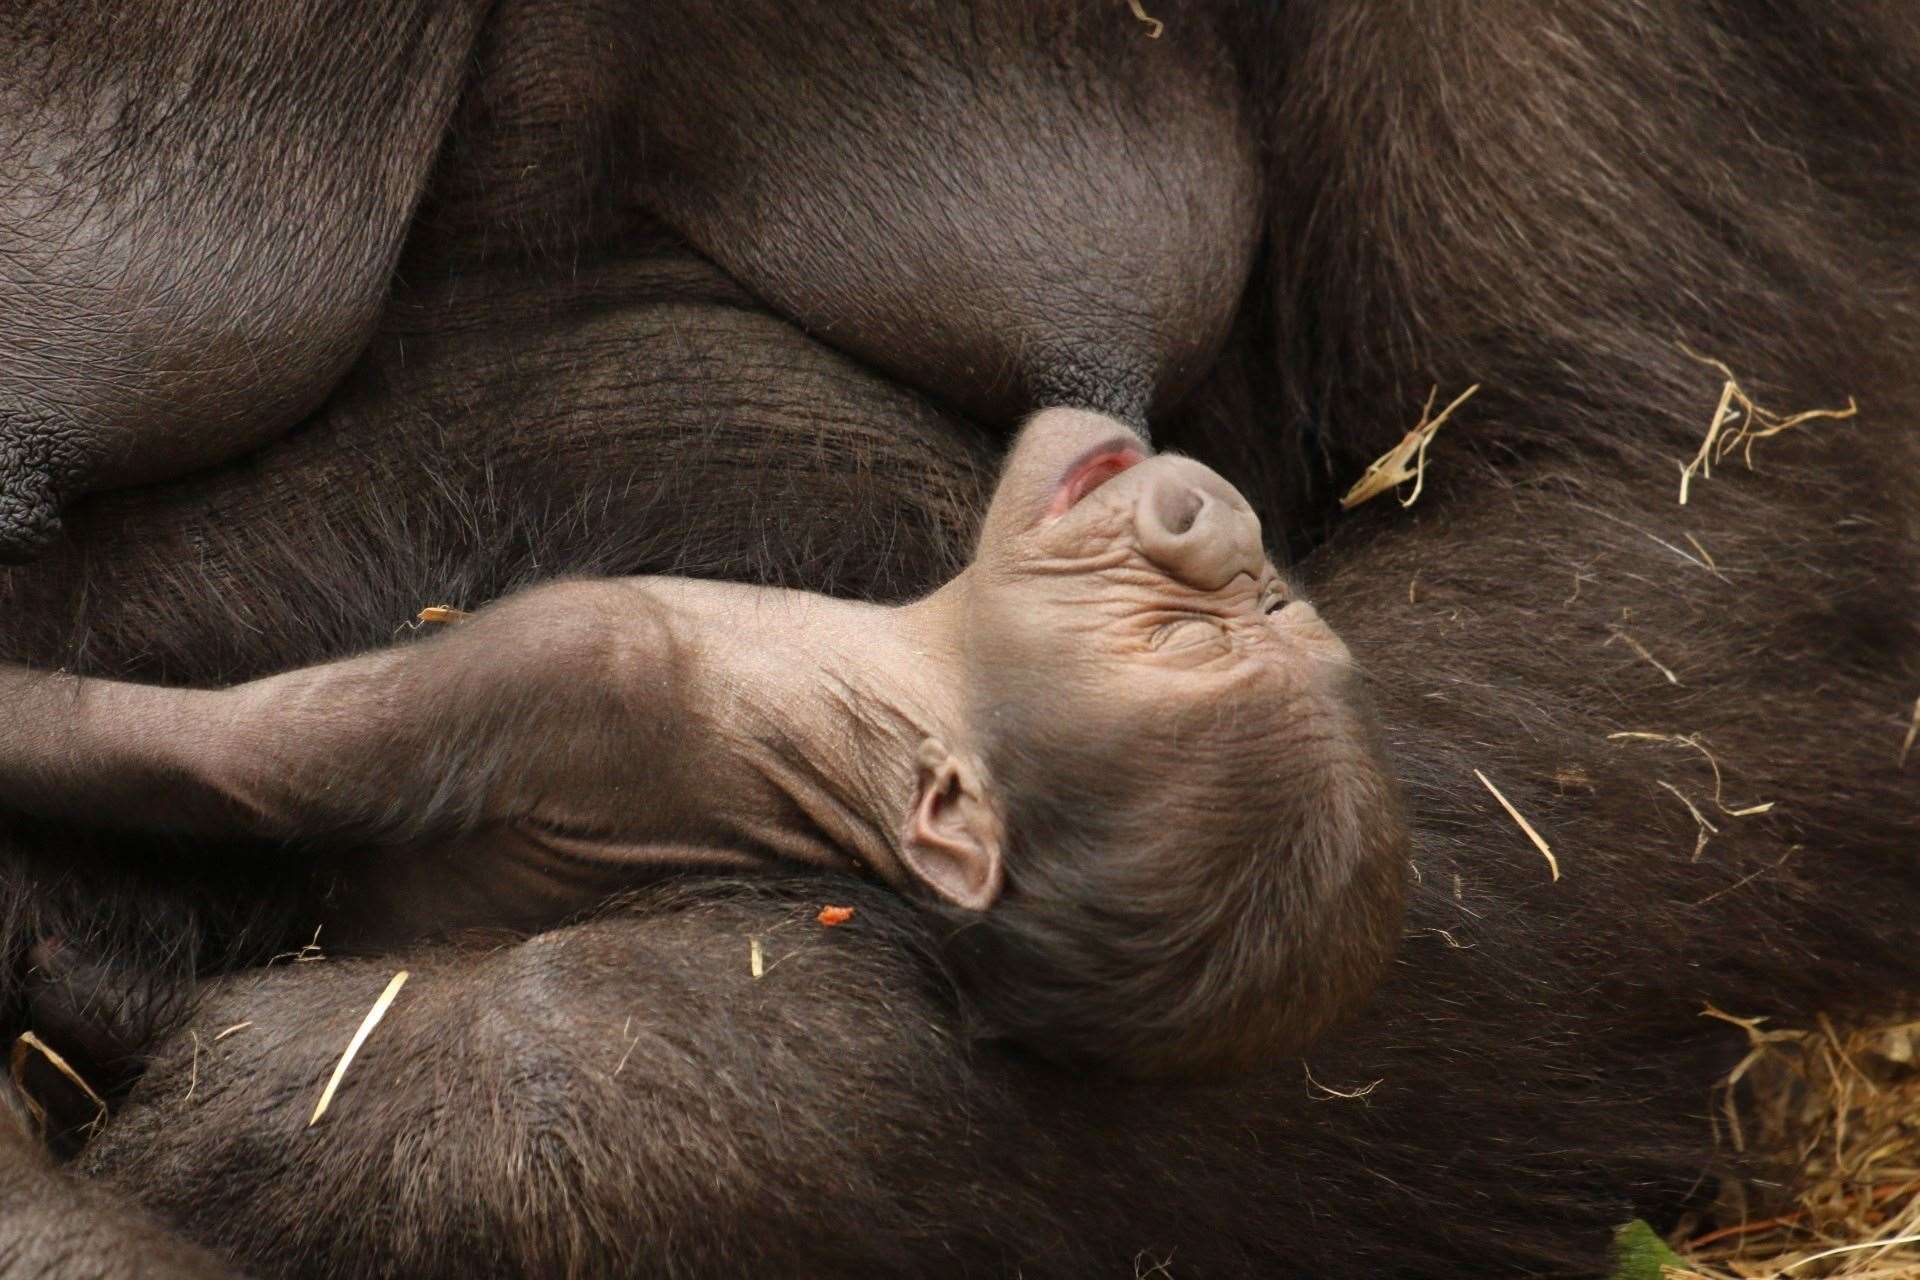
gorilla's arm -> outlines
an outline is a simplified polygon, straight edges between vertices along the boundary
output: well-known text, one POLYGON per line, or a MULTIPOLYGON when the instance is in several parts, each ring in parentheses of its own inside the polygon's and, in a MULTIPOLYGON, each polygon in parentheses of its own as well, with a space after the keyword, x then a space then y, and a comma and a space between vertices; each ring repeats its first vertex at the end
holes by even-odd
POLYGON ((0 664, 0 806, 43 817, 218 837, 329 837, 397 842, 543 815, 564 828, 612 819, 592 793, 615 791, 638 839, 652 822, 668 840, 680 805, 671 794, 684 770, 675 744, 689 743, 684 653, 662 603, 638 580, 556 582, 520 593, 428 638, 217 689, 164 687, 0 664))
POLYGON ((357 778, 386 727, 377 715, 401 695, 403 666, 386 652, 220 690, 176 689, 43 671, 12 665, 0 666, 0 711, 11 726, 0 738, 0 801, 9 809, 48 818, 103 821, 115 826, 202 835, 291 835, 305 822, 337 830, 345 815, 327 812, 328 788, 311 786, 317 762, 337 756, 336 779, 363 795, 366 778, 357 778), (350 702, 341 716, 320 716, 328 696, 350 702), (357 735, 368 739, 359 750, 340 752, 357 735), (250 783, 257 771, 273 781, 268 788, 250 783))
POLYGON ((463 76, 482 3, 417 4, 404 0, 266 7, 227 0, 81 7, 52 0, 7 6, 0 22, 0 365, 0 562, 33 553, 57 533, 61 506, 88 491, 164 478, 231 456, 276 435, 319 401, 366 341, 463 76))
POLYGON ((473 1273, 690 1276, 774 1272, 819 1275, 948 1274, 964 1259, 991 1275, 1003 1248, 979 1223, 1033 1237, 1032 1180, 1060 1174, 1059 1159, 1037 1149, 1022 1160, 1002 1159, 972 1126, 1024 1127, 973 1067, 926 972, 916 912, 883 888, 851 881, 782 884, 758 878, 733 890, 656 891, 629 913, 485 952, 416 948, 386 960, 334 960, 236 975, 205 989, 192 1025, 166 1044, 135 1100, 84 1157, 83 1172, 138 1197, 201 1241, 271 1274, 357 1274, 368 1266, 416 1280, 473 1273), (322 1119, 308 1124, 324 1085, 374 999, 402 966, 410 976, 348 1070, 322 1119), (826 930, 813 921, 822 894, 859 906, 855 924, 826 930), (749 959, 756 943, 766 963, 757 975, 749 959))

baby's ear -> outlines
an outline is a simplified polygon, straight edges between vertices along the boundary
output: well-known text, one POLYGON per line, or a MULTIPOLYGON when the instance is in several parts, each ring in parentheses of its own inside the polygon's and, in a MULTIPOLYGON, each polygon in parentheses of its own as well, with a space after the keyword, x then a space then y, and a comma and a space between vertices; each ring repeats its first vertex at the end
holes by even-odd
POLYGON ((1001 820, 987 793, 982 771, 973 759, 951 751, 937 739, 927 739, 918 750, 915 800, 901 843, 902 860, 908 872, 942 899, 964 909, 983 910, 996 901, 1003 884, 1001 820))

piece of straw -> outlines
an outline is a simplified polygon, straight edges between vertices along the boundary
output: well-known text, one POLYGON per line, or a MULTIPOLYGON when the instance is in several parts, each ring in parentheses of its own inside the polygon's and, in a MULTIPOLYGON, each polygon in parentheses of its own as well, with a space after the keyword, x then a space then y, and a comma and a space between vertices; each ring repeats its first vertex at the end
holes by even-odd
POLYGON ((276 954, 267 960, 268 967, 282 960, 291 960, 296 963, 305 963, 324 960, 325 956, 318 944, 321 928, 317 926, 311 941, 297 951, 276 954))
POLYGON ((1697 861, 1706 847, 1710 834, 1718 834, 1718 828, 1708 820, 1687 796, 1666 780, 1657 780, 1657 785, 1667 790, 1681 800, 1697 824, 1696 841, 1690 860, 1697 861))
POLYGON ((1350 509, 1409 480, 1414 482, 1414 490, 1401 502, 1402 508, 1412 506, 1423 490, 1426 449, 1433 436, 1455 411, 1481 388, 1477 382, 1460 394, 1436 417, 1430 416, 1437 394, 1437 386, 1431 390, 1419 421, 1399 443, 1368 466, 1358 481, 1341 499, 1342 510, 1350 509))
POLYGON ((396 972, 366 1015, 335 1068, 320 1097, 309 1121, 309 1129, 324 1115, 349 1066, 372 1031, 380 1022, 409 976, 408 970, 401 970, 396 972))
POLYGON ((1145 11, 1142 0, 1126 0, 1132 15, 1148 27, 1146 37, 1150 39, 1158 39, 1164 33, 1165 23, 1151 16, 1145 11))
POLYGON ((1543 855, 1549 867, 1552 880, 1556 882, 1561 877, 1557 860, 1547 843, 1530 823, 1507 799, 1483 772, 1476 768, 1475 775, 1543 855))
POLYGON ((1730 808, 1723 799, 1723 776, 1716 757, 1705 745, 1699 734, 1680 735, 1640 731, 1611 733, 1607 736, 1610 741, 1644 741, 1681 744, 1698 752, 1708 761, 1714 780, 1713 803, 1726 817, 1741 818, 1763 814, 1772 811, 1776 802, 1763 802, 1738 808, 1730 808))
POLYGON ((1703 442, 1692 460, 1680 466, 1679 505, 1687 505, 1693 477, 1710 478, 1711 468, 1738 447, 1749 470, 1753 470, 1752 444, 1815 420, 1845 420, 1857 415, 1857 403, 1850 397, 1846 409, 1816 409, 1783 416, 1758 404, 1744 391, 1726 363, 1697 353, 1684 343, 1677 345, 1690 358, 1717 370, 1725 379, 1703 442))
POLYGON ((1636 655, 1659 671, 1669 683, 1678 686, 1682 683, 1672 670, 1653 656, 1639 641, 1616 625, 1610 629, 1612 634, 1602 647, 1612 644, 1616 639, 1624 642, 1636 655))
POLYGON ((1314 1078, 1309 1065, 1302 1061, 1310 1096, 1320 1100, 1338 1099, 1351 1100, 1364 1099, 1372 1093, 1384 1082, 1384 1078, 1373 1080, 1352 1090, 1344 1090, 1323 1084, 1314 1078), (1315 1090, 1320 1091, 1317 1095, 1311 1092, 1315 1090))
POLYGON ((1785 1266, 1782 1270, 1783 1275, 1809 1263, 1836 1256, 1872 1249, 1888 1249, 1903 1245, 1920 1243, 1920 1233, 1880 1240, 1873 1240, 1833 1247, 1807 1256, 1785 1266))
POLYGON ((55 1050, 31 1031, 24 1031, 16 1038, 10 1057, 10 1071, 15 1084, 22 1088, 22 1096, 38 1123, 44 1125, 45 1113, 39 1102, 24 1090, 23 1072, 28 1052, 37 1052, 59 1073, 80 1089, 96 1108, 96 1114, 86 1127, 89 1132, 97 1131, 108 1116, 108 1105, 80 1073, 55 1050))

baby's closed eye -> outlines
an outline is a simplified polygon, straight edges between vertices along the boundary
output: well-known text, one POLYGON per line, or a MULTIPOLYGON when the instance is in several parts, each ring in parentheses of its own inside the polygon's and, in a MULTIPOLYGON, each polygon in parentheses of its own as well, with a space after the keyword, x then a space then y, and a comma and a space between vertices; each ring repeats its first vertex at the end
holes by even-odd
POLYGON ((1149 648, 1160 651, 1173 651, 1191 649, 1210 644, 1225 644, 1227 640, 1223 620, 1207 614, 1194 613, 1178 615, 1160 624, 1149 634, 1149 648))

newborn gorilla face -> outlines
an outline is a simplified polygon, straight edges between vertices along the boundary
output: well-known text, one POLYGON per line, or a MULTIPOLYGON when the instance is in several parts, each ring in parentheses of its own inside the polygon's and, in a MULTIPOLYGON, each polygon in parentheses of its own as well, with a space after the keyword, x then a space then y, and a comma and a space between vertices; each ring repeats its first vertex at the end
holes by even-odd
POLYGON ((1010 454, 972 565, 945 590, 968 697, 969 740, 944 794, 938 769, 923 771, 921 807, 903 842, 903 858, 950 903, 976 909, 954 937, 961 978, 989 1025, 1054 1056, 1148 1076, 1197 1075, 1262 1066, 1297 1050, 1369 992, 1397 942, 1407 838, 1399 801, 1345 646, 1281 577, 1264 552, 1257 515, 1228 482, 1191 458, 1152 455, 1123 425, 1090 413, 1054 410, 1034 418, 1010 454), (990 803, 964 808, 969 773, 990 803))
POLYGON ((1242 700, 1286 702, 1300 715, 1347 697, 1351 662, 1345 646, 1283 579, 1265 553, 1258 516, 1234 487, 1199 461, 1171 455, 1149 456, 1139 437, 1109 417, 1058 409, 1035 418, 1013 448, 985 523, 975 562, 964 576, 970 677, 980 705, 1046 703, 1093 731, 1118 728, 1143 714, 1163 715, 1185 704, 1242 700))

